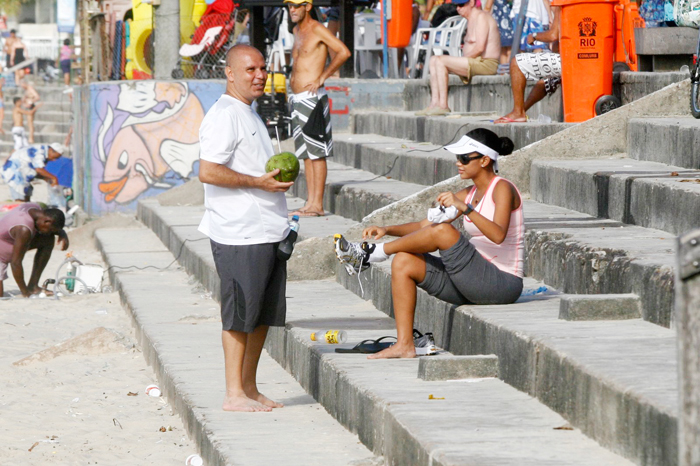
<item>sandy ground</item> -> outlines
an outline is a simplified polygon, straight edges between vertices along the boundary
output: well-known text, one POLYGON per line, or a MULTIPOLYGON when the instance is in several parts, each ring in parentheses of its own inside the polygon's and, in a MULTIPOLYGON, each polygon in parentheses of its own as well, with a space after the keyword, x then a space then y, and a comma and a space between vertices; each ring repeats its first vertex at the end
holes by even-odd
MULTIPOLYGON (((183 465, 187 456, 196 452, 195 445, 188 438, 181 421, 164 399, 151 397, 144 393, 145 386, 157 382, 153 371, 146 364, 138 347, 130 321, 115 292, 80 296, 68 296, 59 300, 14 298, 0 300, 0 394, 0 464, 33 465, 121 464, 138 465, 183 465)), ((70 247, 76 257, 85 263, 102 263, 100 255, 89 241, 80 241, 70 247)), ((55 249, 41 281, 53 276, 66 254, 55 249)), ((4 291, 17 295, 19 291, 10 273, 4 291)), ((24 261, 26 274, 30 269, 34 255, 30 251, 24 261)))

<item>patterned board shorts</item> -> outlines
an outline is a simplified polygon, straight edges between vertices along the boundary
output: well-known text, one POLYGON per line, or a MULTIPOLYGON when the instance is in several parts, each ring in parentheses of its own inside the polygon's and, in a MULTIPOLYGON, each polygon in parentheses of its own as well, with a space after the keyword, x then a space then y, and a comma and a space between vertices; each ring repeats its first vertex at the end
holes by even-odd
POLYGON ((561 83, 561 58, 559 54, 551 53, 524 53, 516 55, 516 61, 519 68, 528 80, 544 80, 547 94, 552 94, 557 90, 561 83))
POLYGON ((332 156, 333 143, 329 103, 328 96, 322 92, 316 95, 306 92, 298 94, 291 95, 293 135, 296 149, 295 154, 298 159, 320 159, 332 156))

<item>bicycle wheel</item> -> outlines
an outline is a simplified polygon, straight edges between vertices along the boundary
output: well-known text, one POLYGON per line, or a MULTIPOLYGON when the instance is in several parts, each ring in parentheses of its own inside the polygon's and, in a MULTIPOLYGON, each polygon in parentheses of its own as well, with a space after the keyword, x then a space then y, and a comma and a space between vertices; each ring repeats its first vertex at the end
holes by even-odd
POLYGON ((694 118, 700 119, 700 103, 698 100, 700 99, 699 94, 700 82, 691 82, 691 87, 690 106, 691 112, 694 118))
POLYGON ((691 82, 690 105, 690 109, 692 114, 695 119, 700 119, 700 67, 696 63, 691 70, 691 82))

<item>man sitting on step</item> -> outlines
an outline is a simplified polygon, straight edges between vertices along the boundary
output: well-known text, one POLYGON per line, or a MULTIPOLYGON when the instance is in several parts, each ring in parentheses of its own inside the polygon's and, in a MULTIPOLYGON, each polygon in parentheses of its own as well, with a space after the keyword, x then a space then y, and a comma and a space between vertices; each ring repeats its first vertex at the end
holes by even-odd
MULTIPOLYGON (((546 96, 554 93, 561 83, 561 59, 559 53, 551 53, 547 52, 538 53, 527 53, 517 54, 514 59, 515 63, 511 63, 510 70, 513 99, 513 108, 511 112, 497 119, 493 123, 519 123, 528 121, 526 113, 533 105, 541 100, 546 96), (538 79, 526 101, 524 97, 526 84, 528 79, 538 79)), ((529 34, 527 38, 528 45, 536 41, 552 43, 552 50, 558 51, 560 19, 560 7, 552 7, 554 18, 550 25, 550 30, 529 34)))
POLYGON ((457 13, 468 20, 468 27, 465 35, 462 56, 434 55, 429 59, 430 74, 431 101, 429 107, 415 114, 421 116, 432 116, 445 115, 451 112, 448 106, 448 78, 450 73, 458 75, 464 83, 468 84, 474 75, 495 75, 498 67, 501 48, 498 25, 491 15, 474 6, 476 0, 453 0, 452 4, 457 5, 457 13))

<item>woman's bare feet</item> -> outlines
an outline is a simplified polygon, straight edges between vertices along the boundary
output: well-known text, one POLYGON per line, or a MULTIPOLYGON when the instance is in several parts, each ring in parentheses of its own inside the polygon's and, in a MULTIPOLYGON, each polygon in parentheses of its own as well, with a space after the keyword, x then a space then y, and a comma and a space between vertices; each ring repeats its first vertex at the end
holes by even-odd
POLYGON ((224 411, 245 412, 268 412, 272 411, 272 408, 263 404, 244 395, 239 395, 235 396, 231 395, 227 395, 224 400, 222 407, 224 411))
POLYGON ((415 347, 412 342, 407 345, 402 345, 399 343, 397 343, 388 348, 377 353, 369 355, 366 359, 381 359, 404 358, 414 358, 416 355, 415 347))

